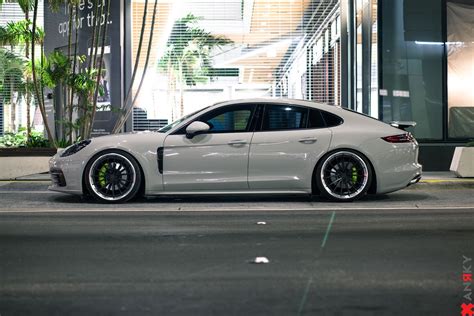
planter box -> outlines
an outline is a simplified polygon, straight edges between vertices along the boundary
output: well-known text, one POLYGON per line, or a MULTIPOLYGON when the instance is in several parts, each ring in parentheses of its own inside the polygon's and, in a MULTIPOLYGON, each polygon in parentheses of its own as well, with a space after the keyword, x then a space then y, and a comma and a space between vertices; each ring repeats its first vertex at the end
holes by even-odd
POLYGON ((449 171, 453 171, 458 177, 474 177, 474 147, 456 147, 454 153, 449 171))
POLYGON ((53 148, 0 148, 0 180, 13 180, 20 177, 41 173, 49 171, 49 161, 52 156, 56 154, 57 150, 53 148))
POLYGON ((26 156, 47 157, 51 157, 55 155, 57 151, 57 149, 53 148, 0 148, 0 157, 19 157, 26 156))

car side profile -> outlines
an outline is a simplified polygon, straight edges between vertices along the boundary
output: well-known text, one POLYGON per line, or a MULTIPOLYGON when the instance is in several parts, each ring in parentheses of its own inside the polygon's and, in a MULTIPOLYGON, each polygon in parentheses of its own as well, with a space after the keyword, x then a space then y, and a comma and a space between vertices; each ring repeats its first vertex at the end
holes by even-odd
POLYGON ((67 148, 53 157, 50 162, 50 171, 52 179, 50 190, 76 194, 87 194, 102 202, 125 202, 139 195, 232 194, 268 194, 281 193, 320 194, 333 201, 352 201, 366 195, 394 192, 420 180, 422 167, 418 162, 418 144, 411 134, 401 129, 358 113, 339 107, 299 100, 279 99, 250 99, 219 103, 186 116, 157 131, 139 132, 104 136, 82 141, 67 148))

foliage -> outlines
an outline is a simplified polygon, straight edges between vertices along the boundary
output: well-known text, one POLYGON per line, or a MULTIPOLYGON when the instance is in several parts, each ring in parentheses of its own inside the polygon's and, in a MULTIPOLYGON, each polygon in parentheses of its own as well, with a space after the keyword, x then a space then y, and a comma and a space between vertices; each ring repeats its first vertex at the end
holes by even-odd
MULTIPOLYGON (((61 139, 57 141, 57 147, 60 148, 65 148, 73 144, 67 139, 61 139)), ((81 140, 79 139, 76 141, 78 142, 81 140)))
MULTIPOLYGON (((180 111, 182 116, 184 112, 184 85, 193 86, 199 83, 203 83, 209 81, 209 70, 211 66, 211 52, 215 49, 233 43, 231 40, 221 36, 215 36, 201 28, 197 25, 200 18, 188 13, 186 16, 176 21, 172 29, 167 45, 165 53, 158 63, 158 69, 166 73, 170 84, 168 90, 170 94, 174 95, 175 88, 179 86, 180 96, 180 111)), ((173 95, 172 101, 176 98, 173 95)))
POLYGON ((22 128, 19 132, 15 133, 7 133, 2 137, 0 137, 0 148, 13 148, 17 147, 40 148, 45 148, 50 146, 49 142, 44 136, 42 132, 32 131, 29 138, 27 138, 27 134, 26 129, 22 128))
POLYGON ((5 133, 3 137, 0 137, 0 148, 19 147, 26 147, 26 132, 22 131, 23 132, 13 133, 5 133))
POLYGON ((50 147, 50 143, 48 139, 45 138, 42 132, 34 131, 33 129, 30 134, 27 143, 26 142, 27 147, 32 148, 41 148, 50 147))
POLYGON ((468 147, 474 147, 474 141, 471 141, 467 142, 465 146, 468 147))
POLYGON ((12 97, 13 97, 12 92, 17 92, 20 96, 24 93, 25 89, 25 85, 24 74, 26 62, 25 58, 9 51, 5 49, 0 49, 0 95, 4 98, 0 101, 5 103, 10 102, 12 97))
POLYGON ((197 24, 200 19, 192 14, 189 14, 184 17, 176 21, 171 33, 164 56, 160 60, 158 66, 160 70, 167 72, 173 71, 178 79, 183 81, 188 86, 193 86, 197 83, 206 80, 211 64, 211 49, 218 48, 233 43, 231 40, 221 36, 215 36, 201 28, 197 24))

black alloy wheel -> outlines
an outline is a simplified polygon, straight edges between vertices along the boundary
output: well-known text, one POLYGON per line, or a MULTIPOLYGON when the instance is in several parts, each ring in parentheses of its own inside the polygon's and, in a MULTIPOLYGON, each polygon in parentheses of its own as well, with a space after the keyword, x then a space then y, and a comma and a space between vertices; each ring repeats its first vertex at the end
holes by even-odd
POLYGON ((365 195, 370 185, 372 176, 372 171, 366 158, 362 155, 351 150, 341 150, 328 154, 319 164, 315 175, 318 188, 323 195, 333 201, 342 201, 346 202, 355 200, 365 195))
POLYGON ((85 180, 87 188, 90 194, 98 201, 112 203, 125 202, 135 197, 140 188, 141 178, 141 173, 138 164, 132 156, 124 152, 112 151, 108 151, 95 156, 89 163, 85 172, 85 180))

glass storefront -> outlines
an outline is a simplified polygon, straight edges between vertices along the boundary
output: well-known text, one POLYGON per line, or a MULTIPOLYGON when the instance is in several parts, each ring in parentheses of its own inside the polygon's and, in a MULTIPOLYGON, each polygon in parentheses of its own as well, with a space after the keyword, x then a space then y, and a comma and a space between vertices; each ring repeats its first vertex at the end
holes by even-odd
POLYGON ((446 5, 447 35, 446 47, 447 53, 448 121, 448 138, 474 138, 474 27, 474 3, 471 1, 448 1, 446 5))
POLYGON ((380 47, 381 54, 380 105, 380 118, 385 121, 402 120, 416 121, 417 125, 413 130, 416 137, 423 141, 462 141, 474 137, 474 95, 472 87, 474 83, 474 6, 473 1, 458 0, 453 1, 435 0, 416 0, 395 1, 383 0, 379 8, 382 12, 380 47))
MULTIPOLYGON (((153 122, 164 124, 181 116, 220 101, 256 97, 285 97, 318 101, 336 105, 340 105, 340 26, 338 6, 340 1, 284 0, 233 0, 217 1, 199 0, 173 1, 159 0, 152 49, 152 57, 149 63, 145 81, 135 106, 134 129, 139 130, 141 126, 148 126, 153 122)), ((143 47, 139 57, 137 52, 143 21, 144 1, 132 0, 132 66, 138 57, 138 77, 144 71, 146 51, 143 47)), ((152 14, 149 6, 145 21, 145 44, 151 27, 152 14)))
MULTIPOLYGON (((304 0, 158 0, 155 17, 153 13, 154 1, 125 0, 128 20, 124 21, 127 47, 125 66, 137 70, 132 96, 137 95, 141 74, 146 75, 134 105, 132 125, 127 125, 126 130, 156 129, 179 117, 220 101, 256 97, 288 97, 348 107, 388 122, 398 120, 418 122, 412 131, 421 142, 463 141, 474 137, 474 91, 471 87, 474 81, 474 35, 473 30, 474 4, 469 0, 328 0, 324 1, 304 0), (149 36, 153 26, 153 39, 149 36)), ((4 91, 0 105, 0 132, 17 130, 26 124, 26 110, 20 95, 4 91)), ((42 127, 34 106, 30 106, 30 123, 42 127)), ((0 12, 3 24, 12 17, 6 17, 8 9, 0 12)), ((127 80, 123 86, 123 95, 128 91, 127 80)), ((5 3, 5 9, 14 5, 5 3)))
MULTIPOLYGON (((25 74, 27 71, 29 56, 21 31, 28 25, 26 21, 26 15, 16 1, 3 1, 0 5, 0 137, 6 133, 16 133, 21 130, 25 130, 28 122, 34 131, 43 131, 43 125, 41 116, 36 104, 32 98, 28 98, 26 93, 27 89, 25 79, 25 74)), ((43 30, 43 10, 39 10, 37 24, 39 29, 43 30)), ((43 8, 43 0, 39 0, 39 7, 43 8)), ((31 21, 32 12, 28 13, 31 21)), ((39 46, 37 50, 39 53, 39 46)))
POLYGON ((381 32, 381 83, 379 92, 380 96, 380 118, 386 121, 416 121, 417 125, 413 131, 417 139, 430 140, 443 140, 443 62, 444 50, 442 28, 442 0, 413 0, 399 1, 383 0, 378 8, 382 10, 381 32))

